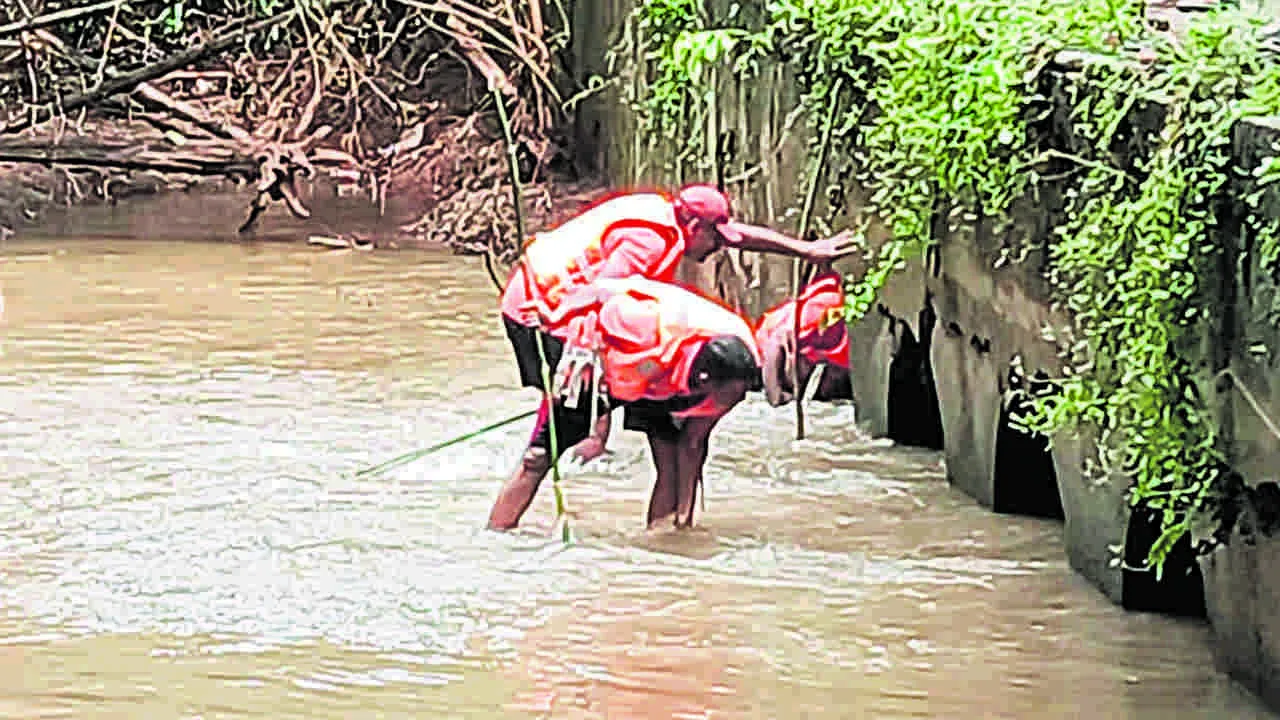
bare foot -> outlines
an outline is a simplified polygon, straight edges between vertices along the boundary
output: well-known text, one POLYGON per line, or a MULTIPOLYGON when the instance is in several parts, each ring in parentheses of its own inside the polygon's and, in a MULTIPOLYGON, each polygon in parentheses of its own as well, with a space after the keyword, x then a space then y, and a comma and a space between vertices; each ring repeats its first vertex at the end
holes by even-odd
POLYGON ((672 512, 668 514, 650 521, 647 526, 647 530, 651 532, 662 530, 669 530, 676 527, 677 512, 672 512))

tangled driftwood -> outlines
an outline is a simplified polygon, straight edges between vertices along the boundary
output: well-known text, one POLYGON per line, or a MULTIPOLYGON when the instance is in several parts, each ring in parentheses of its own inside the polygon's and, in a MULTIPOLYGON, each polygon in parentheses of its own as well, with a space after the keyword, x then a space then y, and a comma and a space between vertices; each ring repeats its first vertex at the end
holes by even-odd
POLYGON ((373 198, 384 197, 388 187, 427 183, 426 215, 447 229, 449 208, 466 233, 432 232, 430 237, 470 252, 515 240, 495 192, 490 217, 471 217, 460 211, 476 206, 476 193, 488 194, 497 174, 489 172, 490 145, 501 144, 484 119, 493 110, 487 87, 499 87, 509 99, 516 137, 527 152, 531 189, 546 184, 552 160, 563 153, 550 138, 565 117, 561 93, 567 80, 557 57, 567 40, 567 15, 558 4, 524 0, 329 0, 294 4, 268 18, 255 15, 258 4, 240 0, 200 0, 179 17, 180 4, 107 0, 83 5, 71 0, 36 0, 0 6, 0 160, 63 167, 94 167, 235 178, 254 184, 257 194, 240 229, 249 233, 269 203, 280 201, 297 217, 309 217, 296 184, 314 177, 318 168, 368 187, 373 198), (134 143, 83 138, 85 116, 144 120, 162 135, 134 143), (554 22, 542 17, 546 7, 556 8, 554 22))

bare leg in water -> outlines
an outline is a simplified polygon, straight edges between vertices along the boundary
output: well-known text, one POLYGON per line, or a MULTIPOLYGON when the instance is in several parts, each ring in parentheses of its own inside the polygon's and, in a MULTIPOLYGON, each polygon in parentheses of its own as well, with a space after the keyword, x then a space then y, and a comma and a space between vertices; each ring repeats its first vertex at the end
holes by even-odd
POLYGON ((720 417, 712 418, 693 418, 686 423, 682 431, 678 462, 680 483, 676 522, 676 527, 693 527, 698 494, 702 489, 703 473, 709 450, 709 437, 712 430, 718 422, 720 417))
POLYGON ((649 506, 648 525, 650 529, 673 520, 676 527, 692 527, 694 509, 701 484, 709 447, 709 435, 720 418, 690 418, 675 438, 665 438, 654 433, 648 435, 657 475, 649 506))
POLYGON ((507 530, 514 528, 530 505, 543 479, 550 470, 549 453, 543 448, 531 446, 526 450, 521 462, 500 491, 491 510, 488 522, 488 529, 507 530))
MULTIPOLYGON (((520 463, 498 494, 490 513, 488 529, 507 530, 515 527, 532 502, 542 481, 551 468, 549 414, 545 397, 540 407, 538 417, 532 437, 520 463)), ((572 415, 557 404, 557 410, 555 414, 557 437, 567 445, 579 442, 587 432, 589 420, 572 415)), ((557 448, 562 456, 566 448, 557 448)))
POLYGON ((656 472, 656 480, 651 496, 648 512, 647 525, 651 530, 664 522, 670 521, 676 513, 678 507, 679 469, 678 465, 679 449, 678 439, 666 437, 649 431, 648 438, 656 472))

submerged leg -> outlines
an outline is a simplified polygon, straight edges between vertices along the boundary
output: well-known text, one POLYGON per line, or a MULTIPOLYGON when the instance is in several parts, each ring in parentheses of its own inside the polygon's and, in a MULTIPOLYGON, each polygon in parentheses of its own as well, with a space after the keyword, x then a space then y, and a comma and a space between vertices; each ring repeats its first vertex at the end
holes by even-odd
POLYGON ((551 468, 549 455, 544 448, 530 447, 526 451, 519 466, 500 491, 491 510, 488 523, 489 529, 508 530, 517 526, 522 516, 531 504, 542 481, 551 468))
POLYGON ((648 508, 647 525, 651 530, 662 522, 670 520, 677 513, 679 484, 678 449, 676 441, 659 433, 649 432, 648 438, 656 472, 656 479, 648 508))
POLYGON ((488 523, 489 529, 506 530, 516 527, 519 521, 532 502, 541 483, 551 466, 550 457, 545 444, 540 445, 539 438, 545 436, 549 415, 547 399, 543 397, 532 436, 520 463, 500 491, 491 510, 488 523))
POLYGON ((702 488, 703 478, 703 471, 709 451, 709 436, 720 417, 690 419, 683 428, 678 445, 679 488, 676 527, 692 527, 698 495, 702 488))
POLYGON ((500 492, 491 511, 489 522, 489 529, 509 529, 515 527, 532 502, 543 479, 551 469, 556 457, 563 455, 566 450, 586 439, 591 429, 589 407, 567 408, 559 401, 553 403, 556 456, 552 455, 550 412, 544 396, 531 439, 519 465, 500 492))

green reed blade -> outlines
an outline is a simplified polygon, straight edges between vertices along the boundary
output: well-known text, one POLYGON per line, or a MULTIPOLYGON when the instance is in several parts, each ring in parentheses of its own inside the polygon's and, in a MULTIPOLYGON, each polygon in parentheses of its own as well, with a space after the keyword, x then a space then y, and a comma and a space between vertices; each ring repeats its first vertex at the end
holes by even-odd
POLYGON ((376 466, 356 472, 356 478, 363 478, 382 473, 389 469, 409 463, 436 452, 471 439, 483 434, 535 415, 538 410, 531 410, 504 419, 425 449, 410 452, 376 466))

